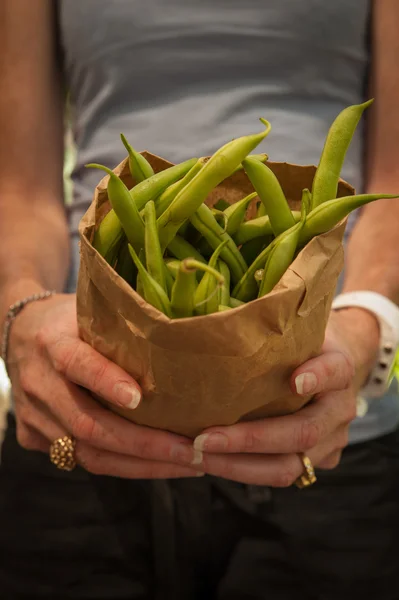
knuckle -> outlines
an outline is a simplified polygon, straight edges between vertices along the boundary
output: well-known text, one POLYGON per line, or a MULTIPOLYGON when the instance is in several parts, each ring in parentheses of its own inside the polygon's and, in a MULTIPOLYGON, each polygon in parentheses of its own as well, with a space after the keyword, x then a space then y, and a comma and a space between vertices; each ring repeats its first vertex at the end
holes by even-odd
POLYGON ((37 375, 34 370, 27 364, 20 370, 19 377, 19 382, 20 386, 25 394, 35 394, 36 388, 36 381, 37 375))
POLYGON ((297 479, 298 475, 295 471, 294 467, 290 464, 291 465, 284 465, 274 476, 272 480, 272 487, 285 488, 292 486, 297 479))
POLYGON ((321 428, 317 420, 309 418, 303 421, 300 426, 298 436, 298 446, 300 450, 308 450, 312 448, 318 444, 321 438, 321 428))
POLYGON ((74 437, 79 440, 86 442, 90 444, 97 439, 98 435, 97 430, 98 432, 96 420, 89 414, 85 412, 79 412, 72 421, 71 426, 71 432, 74 437))
POLYGON ((35 339, 35 343, 39 350, 46 350, 51 343, 53 336, 53 329, 48 326, 43 326, 36 332, 35 339))
POLYGON ((67 376, 70 371, 74 369, 74 365, 79 363, 78 357, 79 355, 80 340, 69 340, 66 344, 65 341, 60 340, 57 345, 56 350, 53 354, 53 363, 55 370, 62 374, 67 376))
POLYGON ((88 447, 83 444, 77 444, 75 451, 76 460, 80 467, 81 467, 88 472, 95 475, 100 475, 104 474, 102 466, 103 462, 100 457, 99 454, 94 452, 88 447))
POLYGON ((349 433, 348 428, 345 428, 345 430, 339 433, 337 443, 337 449, 340 451, 344 449, 348 444, 349 440, 349 433))
POLYGON ((339 464, 341 459, 341 454, 340 452, 336 452, 325 460, 322 465, 322 468, 326 470, 332 470, 336 468, 339 464))
POLYGON ((23 448, 27 450, 34 450, 35 446, 33 437, 30 433, 29 430, 22 426, 17 424, 16 432, 16 436, 18 444, 23 448))
POLYGON ((355 397, 354 397, 350 399, 351 400, 347 403, 346 418, 346 423, 350 423, 356 418, 357 414, 357 405, 355 397))
POLYGON ((136 439, 134 439, 133 446, 133 453, 135 457, 142 458, 152 458, 153 453, 154 449, 153 445, 150 439, 145 435, 137 435, 136 439))
POLYGON ((256 424, 249 424, 246 432, 244 436, 243 445, 243 451, 253 452, 256 451, 261 451, 264 445, 263 435, 261 431, 256 424))

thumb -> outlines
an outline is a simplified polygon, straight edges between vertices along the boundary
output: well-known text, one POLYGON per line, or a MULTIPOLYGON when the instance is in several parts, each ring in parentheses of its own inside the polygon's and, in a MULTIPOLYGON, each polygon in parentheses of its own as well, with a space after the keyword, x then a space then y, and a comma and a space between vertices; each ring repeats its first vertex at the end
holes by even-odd
POLYGON ((300 396, 313 395, 333 391, 339 391, 349 388, 353 380, 355 372, 353 360, 343 353, 336 351, 322 354, 315 358, 311 359, 296 369, 292 374, 290 383, 292 391, 300 396))

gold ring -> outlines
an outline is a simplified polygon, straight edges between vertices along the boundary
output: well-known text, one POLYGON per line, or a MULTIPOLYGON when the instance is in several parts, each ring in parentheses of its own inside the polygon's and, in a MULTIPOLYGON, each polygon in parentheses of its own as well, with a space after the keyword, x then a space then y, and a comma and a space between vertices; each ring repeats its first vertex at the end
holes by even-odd
POLYGON ((300 454, 298 455, 302 462, 304 466, 305 472, 297 479, 295 483, 298 488, 302 489, 310 486, 314 484, 317 480, 314 468, 312 463, 308 456, 304 454, 300 454))
POLYGON ((66 471, 72 471, 76 467, 75 452, 75 442, 70 436, 65 436, 56 440, 51 444, 49 453, 51 462, 59 469, 66 471))

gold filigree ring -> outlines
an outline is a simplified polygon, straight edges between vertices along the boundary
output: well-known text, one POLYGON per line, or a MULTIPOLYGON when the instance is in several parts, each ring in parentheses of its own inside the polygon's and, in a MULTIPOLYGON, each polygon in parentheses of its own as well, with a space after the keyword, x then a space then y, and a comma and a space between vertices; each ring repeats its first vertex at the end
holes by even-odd
POLYGON ((58 469, 66 471, 72 471, 76 467, 75 452, 75 442, 70 436, 65 436, 56 440, 51 444, 49 453, 50 455, 50 460, 58 469))
POLYGON ((317 480, 314 468, 312 463, 308 456, 304 454, 300 454, 298 455, 302 462, 305 470, 303 474, 297 479, 295 483, 298 488, 302 489, 310 486, 314 484, 317 480))

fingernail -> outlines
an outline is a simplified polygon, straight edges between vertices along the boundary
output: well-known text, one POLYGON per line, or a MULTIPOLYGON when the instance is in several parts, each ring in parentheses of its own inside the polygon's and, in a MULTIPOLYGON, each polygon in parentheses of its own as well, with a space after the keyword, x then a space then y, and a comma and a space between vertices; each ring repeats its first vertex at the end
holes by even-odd
POLYGON ((135 409, 139 404, 141 400, 141 394, 138 388, 129 384, 125 383, 121 383, 114 386, 114 391, 117 398, 118 403, 125 408, 131 409, 135 409))
POLYGON ((228 445, 228 441, 227 437, 223 434, 219 433, 211 433, 207 434, 202 434, 195 438, 194 443, 194 449, 201 451, 214 452, 221 452, 227 449, 228 445))
POLYGON ((295 385, 297 394, 302 395, 306 395, 311 393, 315 391, 317 387, 317 380, 316 376, 312 373, 305 373, 298 375, 295 379, 295 385))
POLYGON ((202 463, 203 457, 202 452, 195 449, 190 445, 181 444, 171 449, 170 458, 175 462, 187 464, 197 465, 202 463))

